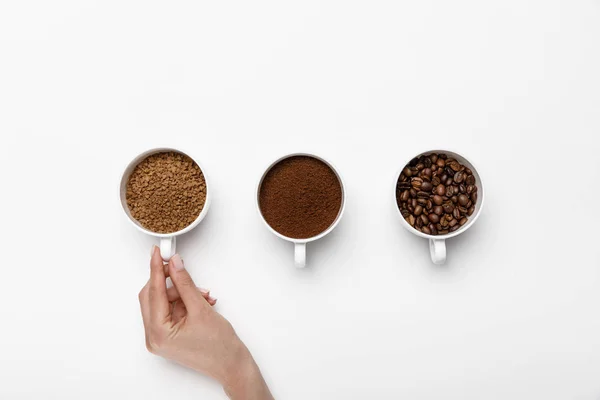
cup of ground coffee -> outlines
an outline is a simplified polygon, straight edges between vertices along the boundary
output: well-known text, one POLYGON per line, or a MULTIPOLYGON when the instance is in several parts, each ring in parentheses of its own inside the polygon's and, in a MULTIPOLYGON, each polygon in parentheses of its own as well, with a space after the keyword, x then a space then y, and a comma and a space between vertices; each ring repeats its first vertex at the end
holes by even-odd
POLYGON ((207 177, 197 161, 182 151, 170 148, 156 148, 144 152, 131 161, 123 173, 120 184, 120 198, 122 207, 127 217, 137 229, 160 240, 160 252, 163 260, 167 261, 176 253, 176 237, 190 231, 199 224, 206 215, 210 204, 211 193, 208 189, 207 177))
POLYGON ((406 164, 396 176, 394 194, 396 206, 401 216, 402 225, 413 234, 429 239, 431 259, 434 264, 443 264, 446 260, 446 249, 445 240, 461 234, 471 227, 479 217, 484 204, 484 191, 481 178, 476 168, 464 157, 454 152, 443 150, 434 150, 419 154, 406 164))
POLYGON ((280 158, 270 165, 260 179, 257 190, 257 204, 259 213, 267 228, 278 237, 294 243, 295 249, 295 265, 301 268, 306 265, 306 244, 324 237, 336 227, 340 220, 344 210, 345 202, 345 193, 341 177, 330 163, 321 158, 311 154, 303 153, 294 153, 280 158))

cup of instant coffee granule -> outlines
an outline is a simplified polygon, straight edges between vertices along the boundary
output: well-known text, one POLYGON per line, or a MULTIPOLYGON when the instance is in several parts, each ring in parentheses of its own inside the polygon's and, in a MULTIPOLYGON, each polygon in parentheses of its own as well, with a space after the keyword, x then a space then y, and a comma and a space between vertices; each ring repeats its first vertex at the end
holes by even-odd
POLYGON ((396 206, 402 218, 402 223, 405 228, 416 235, 429 239, 431 259, 434 264, 443 264, 446 260, 446 249, 445 240, 463 233, 473 225, 481 213, 484 201, 483 184, 476 168, 464 157, 454 152, 442 150, 435 150, 419 154, 404 166, 396 178, 394 192, 396 206))
POLYGON ((345 200, 344 186, 341 178, 333 166, 323 159, 314 155, 305 153, 295 153, 279 158, 268 167, 259 182, 257 190, 257 201, 258 209, 263 221, 271 232, 283 239, 295 243, 295 265, 301 268, 306 265, 306 244, 324 237, 336 227, 340 220, 344 210, 345 200))
POLYGON ((206 215, 210 204, 210 194, 205 173, 197 161, 182 151, 170 148, 156 148, 145 152, 136 157, 127 167, 123 173, 120 185, 120 198, 122 207, 127 217, 138 230, 160 239, 160 252, 163 260, 167 261, 176 253, 176 237, 189 231, 198 225, 206 215))

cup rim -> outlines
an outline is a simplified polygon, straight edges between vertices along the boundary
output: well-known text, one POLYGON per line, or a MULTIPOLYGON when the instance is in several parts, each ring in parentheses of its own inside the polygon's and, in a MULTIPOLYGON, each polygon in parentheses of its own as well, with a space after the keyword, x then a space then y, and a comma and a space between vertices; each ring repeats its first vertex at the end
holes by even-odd
POLYGON ((395 175, 394 185, 393 200, 394 206, 398 213, 403 227, 415 235, 432 240, 445 240, 459 235, 467 231, 478 219, 484 207, 485 194, 483 180, 479 171, 480 171, 471 161, 460 153, 450 150, 433 149, 420 152, 402 164, 399 170, 395 175), (478 190, 477 189, 479 206, 477 211, 473 216, 469 217, 466 225, 453 232, 443 235, 434 235, 426 234, 415 229, 405 220, 401 213, 397 203, 396 193, 397 183, 398 179, 404 168, 412 159, 429 153, 444 153, 448 155, 457 156, 463 159, 469 164, 471 169, 477 174, 478 180, 477 184, 478 190))
POLYGON ((342 178, 338 171, 332 163, 319 156, 312 153, 304 152, 297 152, 287 154, 270 163, 264 170, 256 186, 256 208, 261 219, 265 226, 275 235, 284 240, 297 244, 305 244, 320 239, 328 234, 337 226, 343 215, 346 203, 346 195, 345 186, 342 178), (315 236, 308 238, 292 238, 281 234, 271 227, 265 219, 260 208, 260 189, 263 181, 266 175, 270 170, 274 166, 281 161, 296 156, 306 156, 311 157, 323 162, 332 169, 339 181, 342 191, 342 200, 338 214, 333 223, 324 231, 315 236))
POLYGON ((212 195, 212 191, 206 171, 196 158, 187 151, 171 147, 155 147, 142 152, 132 159, 123 170, 119 188, 119 200, 123 211, 128 221, 140 231, 151 236, 159 238, 169 238, 181 235, 188 232, 197 226, 205 217, 208 211, 210 204, 212 195), (133 170, 139 163, 150 155, 167 151, 171 151, 185 155, 194 161, 199 167, 204 177, 206 188, 206 197, 204 205, 200 213, 192 223, 184 228, 178 231, 170 233, 157 233, 149 230, 140 225, 136 221, 128 212, 124 190, 130 175, 133 170))

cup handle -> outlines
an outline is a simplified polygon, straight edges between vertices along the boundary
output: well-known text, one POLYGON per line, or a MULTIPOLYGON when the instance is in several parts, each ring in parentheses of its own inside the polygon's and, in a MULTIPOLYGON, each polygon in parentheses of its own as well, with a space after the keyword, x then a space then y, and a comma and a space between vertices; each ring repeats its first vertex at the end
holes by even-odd
POLYGON ((298 268, 304 268, 306 265, 306 243, 295 243, 294 251, 295 265, 298 268))
POLYGON ((446 247, 444 239, 429 239, 431 259, 434 264, 439 265, 444 264, 446 260, 446 247))
POLYGON ((160 252, 162 259, 167 263, 176 252, 176 236, 171 237, 163 238, 160 239, 160 252))

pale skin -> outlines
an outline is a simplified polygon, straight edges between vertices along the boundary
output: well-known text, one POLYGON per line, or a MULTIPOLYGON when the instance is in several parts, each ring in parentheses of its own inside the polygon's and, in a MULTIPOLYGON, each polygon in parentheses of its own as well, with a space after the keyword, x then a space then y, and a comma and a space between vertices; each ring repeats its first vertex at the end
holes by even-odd
POLYGON ((258 400, 269 400, 273 398, 250 352, 237 335, 230 323, 213 308, 216 301, 207 290, 198 288, 185 268, 181 257, 177 255, 173 256, 167 265, 163 265, 159 249, 155 246, 152 250, 149 280, 139 293, 139 297, 144 325, 147 349, 152 353, 174 361, 217 380, 231 399, 258 400), (167 289, 166 280, 170 276, 174 286, 167 289))

